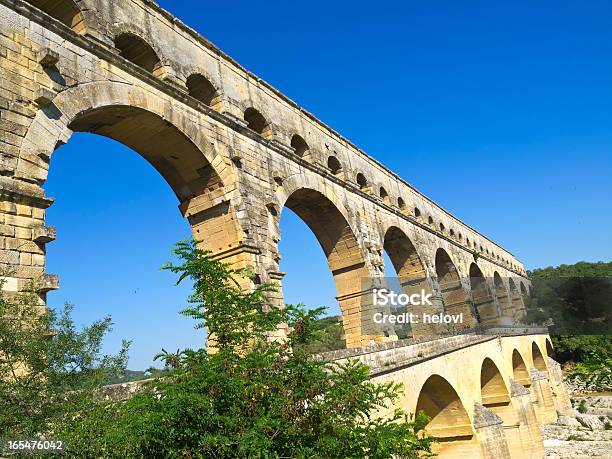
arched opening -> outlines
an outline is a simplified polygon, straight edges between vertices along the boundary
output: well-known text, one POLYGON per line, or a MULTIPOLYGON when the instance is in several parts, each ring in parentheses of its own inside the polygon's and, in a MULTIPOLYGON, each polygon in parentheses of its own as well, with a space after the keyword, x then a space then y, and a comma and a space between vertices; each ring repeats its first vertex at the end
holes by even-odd
POLYGON ((451 228, 449 232, 450 237, 453 238, 455 237, 455 233, 453 229, 451 228))
POLYGON ((481 373, 480 377, 481 385, 481 393, 482 405, 486 408, 499 416, 503 420, 503 424, 506 440, 511 451, 520 451, 523 447, 520 430, 520 420, 517 412, 512 403, 508 389, 499 369, 495 363, 489 358, 485 358, 481 367, 481 373))
POLYGON ((489 325, 497 324, 499 321, 499 314, 489 287, 483 274, 479 267, 475 263, 471 263, 469 271, 472 300, 474 305, 477 321, 484 324, 489 325))
POLYGON ((495 291, 499 306, 502 318, 504 324, 510 325, 514 322, 512 319, 514 315, 506 287, 501 277, 497 271, 495 271, 493 280, 494 280, 495 291))
POLYGON ((333 156, 329 156, 327 161, 327 165, 332 174, 337 175, 341 174, 342 170, 342 167, 340 162, 337 157, 333 156))
POLYGON ((189 94, 196 99, 208 106, 212 106, 216 102, 217 92, 215 88, 207 78, 200 74, 192 74, 186 79, 186 84, 189 94))
POLYGON ((47 14, 51 16, 70 28, 74 31, 80 34, 85 34, 86 29, 82 13, 73 0, 27 0, 33 5, 47 14))
POLYGON ((515 323, 519 321, 523 317, 525 313, 525 308, 522 296, 513 279, 509 277, 510 299, 512 308, 513 318, 515 323))
POLYGON ((292 136, 291 142, 291 146, 294 150, 294 153, 298 156, 305 159, 309 159, 310 155, 310 150, 308 145, 304 139, 300 135, 296 134, 292 136))
MULTIPOLYGON (((47 212, 47 224, 57 225, 60 238, 47 248, 47 270, 61 274, 63 288, 49 294, 49 306, 55 306, 69 300, 76 304, 75 317, 78 321, 90 322, 107 313, 112 315, 115 326, 109 340, 111 347, 122 338, 132 339, 129 368, 133 370, 144 370, 153 364, 153 355, 162 347, 193 347, 203 345, 206 335, 194 329, 192 321, 179 315, 175 305, 183 304, 189 286, 174 287, 175 277, 159 270, 160 265, 169 259, 169 250, 175 242, 189 236, 190 228, 194 231, 199 228, 194 220, 187 221, 176 211, 177 197, 180 202, 218 188, 221 182, 198 147, 176 126, 153 113, 139 108, 123 106, 109 106, 81 112, 68 126, 75 133, 67 144, 53 154, 49 178, 45 186, 46 192, 58 198, 47 212)), ((116 351, 105 347, 104 352, 116 351)))
MULTIPOLYGON (((428 281, 425 268, 412 241, 398 227, 390 227, 384 237, 384 250, 392 264, 396 274, 399 293, 413 294, 430 293, 431 287, 428 281)), ((396 328, 396 333, 400 339, 408 337, 429 336, 438 331, 431 326, 420 323, 396 328)), ((398 312, 411 312, 422 318, 423 313, 433 313, 432 307, 425 305, 412 305, 402 308, 406 310, 398 312)), ((396 291, 394 279, 388 279, 387 287, 396 291)))
POLYGON ((420 208, 416 207, 414 209, 414 215, 416 218, 420 220, 421 214, 420 208))
POLYGON ((472 315, 471 308, 468 297, 462 286, 459 274, 452 260, 444 249, 440 248, 436 251, 435 260, 435 265, 437 280, 442 298, 444 309, 447 314, 461 318, 461 324, 457 324, 457 328, 462 328, 472 326, 475 321, 472 315))
POLYGON ((356 180, 357 184, 361 190, 366 190, 368 187, 368 182, 364 174, 360 173, 358 173, 356 177, 356 180))
POLYGON ((383 202, 387 203, 389 202, 389 198, 388 193, 385 188, 381 186, 379 189, 379 195, 383 202))
POLYGON ((280 214, 279 228, 281 237, 278 246, 280 272, 286 273, 282 279, 282 295, 285 304, 304 304, 306 308, 311 309, 322 307, 326 308, 320 324, 324 326, 324 336, 316 343, 308 347, 314 352, 322 352, 346 348, 346 343, 341 310, 336 299, 337 291, 332 274, 329 269, 326 256, 313 232, 303 220, 289 208, 285 207, 280 214), (308 288, 309 285, 316 285, 316 288, 308 288))
POLYGON ((512 355, 513 379, 518 383, 526 387, 531 387, 531 380, 529 372, 525 363, 521 355, 517 349, 514 349, 512 355))
POLYGON ((552 358, 554 354, 554 349, 552 343, 550 339, 546 338, 546 350, 547 356, 552 358))
POLYGON ((498 368, 490 358, 485 358, 481 367, 481 375, 480 379, 481 383, 481 393, 482 403, 485 407, 492 408, 509 405, 510 401, 509 392, 498 368))
POLYGON ((533 366, 539 371, 546 373, 548 373, 548 369, 543 356, 540 350, 538 345, 534 342, 532 344, 532 354, 533 366))
POLYGON ((405 210, 406 206, 404 199, 402 197, 398 197, 397 200, 397 205, 400 210, 405 210))
POLYGON ((434 452, 442 457, 480 457, 480 450, 468 414, 457 393, 447 380, 437 375, 431 375, 420 390, 415 412, 423 411, 431 420, 424 429, 438 439, 440 443, 434 444, 434 452))
POLYGON ((441 221, 439 224, 439 228, 440 232, 444 234, 445 232, 445 226, 441 221))
POLYGON ((525 298, 527 297, 529 293, 528 290, 523 282, 521 280, 520 285, 520 289, 521 295, 525 298))
POLYGON ((428 224, 433 226, 434 222, 434 220, 432 216, 429 216, 428 219, 428 224))
POLYGON ((119 51, 121 56, 130 61, 136 65, 158 77, 163 76, 163 67, 159 57, 150 45, 141 38, 134 34, 130 33, 123 33, 115 37, 114 44, 119 51))
POLYGON ((372 309, 368 307, 367 301, 371 299, 371 295, 362 295, 362 281, 369 276, 356 238, 346 219, 337 207, 329 199, 319 192, 311 189, 301 188, 292 193, 285 203, 285 207, 291 209, 310 229, 317 239, 327 259, 328 266, 333 276, 337 292, 337 298, 342 314, 347 348, 370 343, 370 341, 380 340, 383 332, 371 321, 372 309))
POLYGON ((253 107, 250 107, 245 110, 244 115, 244 119, 246 122, 249 129, 265 138, 269 139, 272 138, 272 131, 270 127, 268 122, 262 114, 253 107))
POLYGON ((141 154, 168 182, 181 202, 212 191, 222 186, 221 181, 210 164, 199 149, 183 134, 176 127, 157 115, 143 109, 125 106, 109 106, 82 113, 68 125, 71 130, 79 132, 90 132, 114 139, 126 145, 141 154))

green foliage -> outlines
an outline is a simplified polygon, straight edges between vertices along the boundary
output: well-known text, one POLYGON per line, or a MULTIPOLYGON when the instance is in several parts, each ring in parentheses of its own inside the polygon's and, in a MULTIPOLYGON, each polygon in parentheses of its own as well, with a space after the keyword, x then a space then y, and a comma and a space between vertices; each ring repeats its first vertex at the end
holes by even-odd
POLYGON ((164 378, 157 378, 124 403, 103 402, 87 407, 61 425, 55 433, 66 441, 71 456, 83 458, 94 457, 282 458, 415 458, 428 456, 432 439, 422 431, 427 419, 422 413, 412 418, 399 409, 389 413, 391 404, 400 396, 402 386, 392 383, 378 384, 370 381, 367 367, 356 361, 334 364, 313 357, 310 346, 321 335, 316 320, 321 311, 307 311, 300 307, 287 306, 284 310, 269 307, 267 297, 272 290, 272 286, 262 285, 247 293, 240 288, 240 280, 251 274, 213 260, 192 241, 179 243, 175 250, 183 264, 164 267, 179 276, 179 282, 189 277, 194 283, 194 290, 184 314, 195 319, 199 327, 205 326, 214 343, 214 350, 203 349, 162 352, 159 356, 172 371, 164 378), (287 340, 269 340, 269 334, 284 324, 291 330, 287 340))
POLYGON ((580 401, 576 409, 577 409, 578 412, 583 414, 587 412, 588 410, 588 408, 585 400, 580 400, 580 401))
POLYGON ((4 437, 16 438, 33 437, 37 434, 48 431, 53 425, 90 402, 96 389, 108 379, 121 373, 125 368, 129 343, 124 342, 121 350, 117 356, 99 355, 103 338, 111 329, 111 319, 107 317, 78 331, 71 317, 73 307, 68 304, 59 312, 39 306, 39 299, 32 286, 30 291, 14 296, 0 290, 0 408, 0 434, 4 437))
POLYGON ((553 334, 558 335, 575 335, 579 334, 600 335, 609 334, 612 329, 612 263, 594 263, 580 262, 573 265, 564 265, 533 270, 529 273, 532 283, 532 294, 526 303, 528 313, 525 322, 541 323, 552 317, 554 324, 553 334))
POLYGON ((342 322, 342 318, 338 316, 331 316, 315 319, 313 322, 313 334, 312 339, 309 343, 302 345, 305 350, 310 353, 319 353, 342 349, 346 348, 346 343, 344 338, 344 334, 342 322))
POLYGON ((566 441, 589 441, 589 438, 586 437, 582 435, 576 434, 572 434, 567 437, 566 441))
POLYGON ((570 361, 574 362, 603 361, 612 358, 612 335, 570 335, 568 336, 553 336, 552 338, 556 360, 562 363, 570 361))
POLYGON ((530 271, 529 274, 532 279, 538 278, 555 277, 608 277, 612 276, 612 262, 577 262, 577 263, 570 265, 563 264, 556 267, 552 267, 540 268, 530 271))
POLYGON ((610 333, 612 325, 612 263, 594 263, 580 262, 573 265, 564 265, 535 270, 529 273, 532 281, 532 295, 527 302, 527 314, 524 321, 528 323, 543 323, 552 318, 554 325, 551 329, 555 351, 555 359, 565 365, 567 379, 589 390, 606 390, 612 387, 612 337, 610 333))

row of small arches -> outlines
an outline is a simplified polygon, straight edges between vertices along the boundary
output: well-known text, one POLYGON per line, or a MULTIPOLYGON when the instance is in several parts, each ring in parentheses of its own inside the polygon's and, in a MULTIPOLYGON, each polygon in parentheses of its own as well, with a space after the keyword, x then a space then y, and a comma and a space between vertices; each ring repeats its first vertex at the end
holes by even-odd
MULTIPOLYGON (((122 57, 155 76, 162 78, 165 73, 163 64, 159 56, 152 46, 147 43, 144 39, 132 32, 120 32, 114 38, 113 43, 116 50, 122 57)), ((51 16, 78 33, 85 33, 86 29, 81 11, 73 0, 28 0, 31 4, 51 16)), ((206 77, 197 72, 187 77, 185 84, 190 95, 199 101, 209 106, 213 105, 218 95, 218 91, 206 77)))

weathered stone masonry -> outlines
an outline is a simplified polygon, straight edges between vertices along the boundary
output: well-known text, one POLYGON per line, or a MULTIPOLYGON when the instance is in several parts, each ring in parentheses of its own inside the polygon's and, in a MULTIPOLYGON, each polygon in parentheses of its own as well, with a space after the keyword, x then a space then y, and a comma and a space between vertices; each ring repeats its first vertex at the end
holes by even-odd
MULTIPOLYGON (((406 289, 424 287, 436 295, 435 311, 466 312, 466 326, 516 321, 522 313, 522 295, 530 288, 523 266, 511 254, 454 217, 263 81, 251 74, 203 38, 151 2, 134 1, 2 0, 0 6, 1 29, 0 68, 2 72, 0 138, 2 161, 2 267, 12 270, 4 288, 19 291, 29 279, 43 275, 42 302, 46 290, 58 287, 58 278, 45 273, 45 245, 55 237, 53 229, 45 226, 44 212, 52 202, 42 190, 54 150, 68 141, 73 131, 93 132, 116 139, 140 153, 166 178, 179 199, 181 211, 189 221, 195 233, 215 255, 237 264, 253 266, 262 281, 280 282, 278 242, 281 236, 277 225, 284 205, 293 209, 312 228, 325 252, 336 283, 349 346, 394 339, 393 330, 381 330, 371 322, 371 309, 362 279, 383 276, 382 249, 387 250, 406 289)), ((414 330, 415 335, 429 335, 443 330, 432 327, 414 330)), ((282 305, 281 293, 274 301, 282 305)))
MULTIPOLYGON (((524 315, 523 298, 530 286, 523 266, 512 254, 460 221, 265 82, 250 73, 201 36, 149 0, 0 0, 0 263, 6 292, 23 291, 31 280, 38 280, 42 308, 48 291, 59 288, 58 276, 45 273, 46 244, 56 239, 55 230, 45 222, 45 211, 54 202, 42 190, 55 150, 68 142, 73 132, 89 132, 113 138, 137 151, 167 180, 177 196, 181 213, 188 219, 194 234, 215 256, 240 266, 251 266, 258 275, 251 282, 281 282, 284 274, 279 269, 279 219, 284 207, 290 207, 307 223, 321 244, 336 284, 349 348, 333 358, 357 357, 372 366, 374 378, 405 382, 407 390, 401 406, 412 412, 421 408, 433 418, 428 428, 444 440, 439 449, 443 457, 541 457, 540 425, 571 409, 545 330, 508 329, 524 315), (393 330, 373 324, 370 288, 383 282, 383 251, 387 251, 405 291, 427 290, 436 298, 430 312, 464 312, 466 326, 479 331, 436 339, 442 333, 454 332, 439 325, 413 327, 413 341, 397 341, 393 330)), ((280 291, 270 300, 279 307, 284 302, 280 291)))

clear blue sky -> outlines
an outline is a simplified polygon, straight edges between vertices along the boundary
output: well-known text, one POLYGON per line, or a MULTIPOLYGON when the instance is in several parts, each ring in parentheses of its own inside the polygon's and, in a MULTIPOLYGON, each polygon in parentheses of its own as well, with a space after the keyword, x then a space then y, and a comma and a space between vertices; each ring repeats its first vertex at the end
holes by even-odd
MULTIPOLYGON (((612 260, 612 11, 609 1, 569 2, 319 2, 205 2, 164 0, 159 3, 222 48, 228 54, 295 100, 461 219, 510 250, 530 268, 580 261, 612 260)), ((133 339, 130 368, 145 369, 158 349, 197 346, 205 337, 178 313, 188 289, 174 287, 172 275, 158 270, 176 240, 189 236, 189 228, 176 209, 177 201, 169 187, 143 159, 118 143, 88 134, 78 134, 54 155, 46 191, 57 200, 48 212, 48 224, 58 226, 58 240, 48 246, 48 271, 60 274, 61 289, 49 295, 52 307, 67 301, 75 302, 77 322, 87 322, 111 313, 116 327, 105 348, 112 352, 121 338, 133 339)), ((283 212, 282 269, 288 273, 284 289, 287 301, 330 306, 336 312, 333 283, 316 240, 295 216, 283 212), (314 255, 305 260, 304 249, 314 255)))

